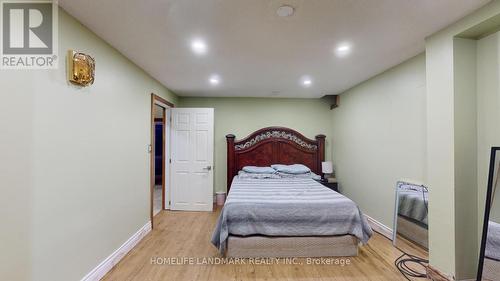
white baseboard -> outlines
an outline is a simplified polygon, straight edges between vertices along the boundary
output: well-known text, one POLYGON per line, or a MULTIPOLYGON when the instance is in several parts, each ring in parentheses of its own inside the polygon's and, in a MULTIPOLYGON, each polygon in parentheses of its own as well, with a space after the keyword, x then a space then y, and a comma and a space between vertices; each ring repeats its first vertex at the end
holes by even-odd
POLYGON ((122 245, 90 272, 86 276, 81 279, 81 281, 97 281, 101 279, 136 245, 151 231, 151 221, 149 221, 142 227, 131 237, 122 245))
POLYGON ((365 214, 364 216, 365 216, 368 222, 372 228, 373 230, 390 239, 391 241, 393 238, 393 230, 376 220, 365 214))

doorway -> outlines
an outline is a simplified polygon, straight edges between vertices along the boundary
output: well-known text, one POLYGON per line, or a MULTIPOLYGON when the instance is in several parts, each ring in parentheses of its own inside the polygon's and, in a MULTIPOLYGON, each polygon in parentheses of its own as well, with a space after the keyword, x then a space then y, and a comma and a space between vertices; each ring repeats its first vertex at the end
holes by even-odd
POLYGON ((173 108, 173 104, 152 93, 151 98, 151 147, 150 156, 151 160, 150 191, 150 215, 152 227, 154 227, 154 217, 163 210, 170 208, 170 189, 168 185, 169 170, 170 140, 170 123, 169 119, 170 113, 169 109, 173 108))
POLYGON ((153 147, 154 167, 153 200, 153 216, 157 215, 161 210, 165 208, 165 204, 164 200, 165 196, 164 192, 165 188, 165 146, 166 140, 165 142, 166 109, 155 103, 154 108, 154 143, 153 147))
POLYGON ((172 129, 171 142, 172 151, 170 168, 171 172, 171 205, 170 210, 195 211, 213 211, 214 145, 214 108, 171 108, 172 121, 171 124, 172 129))

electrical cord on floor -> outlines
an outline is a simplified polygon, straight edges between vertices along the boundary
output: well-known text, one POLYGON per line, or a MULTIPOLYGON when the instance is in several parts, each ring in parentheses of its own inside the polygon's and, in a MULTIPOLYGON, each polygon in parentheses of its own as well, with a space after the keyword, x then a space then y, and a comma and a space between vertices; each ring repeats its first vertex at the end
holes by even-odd
POLYGON ((411 268, 408 264, 415 264, 424 268, 426 268, 428 264, 428 260, 419 257, 411 254, 409 254, 397 247, 396 248, 403 253, 403 254, 396 259, 394 263, 396 267, 400 272, 407 280, 411 281, 413 280, 409 278, 427 278, 427 274, 423 273, 411 268))

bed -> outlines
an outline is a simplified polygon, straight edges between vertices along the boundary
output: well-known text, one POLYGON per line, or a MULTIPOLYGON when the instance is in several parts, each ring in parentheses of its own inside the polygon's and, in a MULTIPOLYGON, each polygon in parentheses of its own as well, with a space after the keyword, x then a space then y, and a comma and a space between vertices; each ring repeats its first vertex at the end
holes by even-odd
POLYGON ((279 127, 268 127, 255 132, 241 141, 236 141, 234 135, 227 135, 228 162, 227 168, 228 198, 221 212, 212 237, 212 242, 219 250, 221 254, 230 257, 314 257, 337 256, 355 256, 358 252, 358 244, 367 242, 372 235, 372 231, 363 215, 355 203, 341 194, 329 189, 311 178, 289 178, 255 179, 240 178, 237 174, 245 166, 269 166, 273 164, 302 164, 310 168, 313 173, 320 174, 321 163, 324 159, 325 135, 318 135, 314 141, 291 129, 279 127))
POLYGON ((422 192, 422 187, 414 188, 410 185, 404 185, 399 188, 398 193, 399 198, 398 203, 398 207, 397 230, 399 234, 413 241, 423 247, 428 249, 428 192, 424 190, 422 192))

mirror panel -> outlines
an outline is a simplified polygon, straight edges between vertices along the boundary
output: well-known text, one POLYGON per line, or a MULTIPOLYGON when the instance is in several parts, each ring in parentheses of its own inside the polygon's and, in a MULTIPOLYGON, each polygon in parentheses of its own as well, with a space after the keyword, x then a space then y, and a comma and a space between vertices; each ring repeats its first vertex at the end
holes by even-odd
POLYGON ((491 153, 488 186, 487 198, 485 206, 485 216, 482 239, 480 260, 478 274, 478 280, 496 281, 500 279, 500 197, 498 194, 498 187, 500 184, 499 175, 500 177, 500 148, 493 147, 491 153))
POLYGON ((428 240, 428 205, 429 201, 428 190, 425 186, 418 184, 403 181, 399 181, 396 186, 396 198, 394 222, 393 244, 400 249, 407 253, 423 258, 427 258, 428 240))

